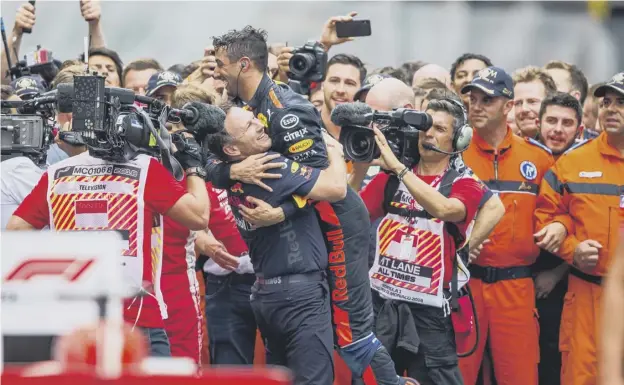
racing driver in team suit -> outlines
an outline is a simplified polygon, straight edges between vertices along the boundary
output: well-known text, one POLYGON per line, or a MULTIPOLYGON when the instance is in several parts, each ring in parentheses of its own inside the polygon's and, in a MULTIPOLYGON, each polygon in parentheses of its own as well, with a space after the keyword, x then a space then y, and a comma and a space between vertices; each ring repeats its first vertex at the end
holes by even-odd
MULTIPOLYGON (((362 377, 366 383, 391 384, 416 384, 413 380, 399 377, 388 353, 374 335, 372 302, 368 269, 368 251, 370 222, 367 210, 357 193, 348 187, 347 198, 335 203, 319 202, 315 205, 326 240, 329 256, 328 280, 330 285, 332 305, 332 319, 338 351, 356 378, 362 377)), ((312 104, 283 84, 276 84, 266 74, 268 51, 265 32, 248 26, 240 31, 232 31, 213 40, 217 66, 214 75, 226 81, 228 94, 254 113, 267 129, 273 144, 271 149, 303 165, 324 170, 328 165, 327 152, 322 136, 319 113, 312 104)), ((236 164, 223 163, 215 158, 210 158, 206 169, 208 177, 217 188, 227 188, 237 180, 247 183, 256 184, 270 191, 270 187, 261 182, 262 178, 275 178, 275 174, 264 172, 268 169, 283 166, 277 163, 265 163, 276 157, 258 154, 236 164)), ((305 207, 307 203, 303 198, 289 201, 274 209, 269 207, 271 220, 263 222, 265 226, 281 222, 293 216, 297 209, 305 207)))

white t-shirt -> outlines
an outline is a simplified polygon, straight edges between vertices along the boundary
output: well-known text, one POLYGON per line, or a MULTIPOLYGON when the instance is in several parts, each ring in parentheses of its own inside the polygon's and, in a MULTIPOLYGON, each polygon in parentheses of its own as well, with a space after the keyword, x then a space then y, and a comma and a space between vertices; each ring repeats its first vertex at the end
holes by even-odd
POLYGON ((0 197, 1 229, 5 229, 9 219, 18 206, 33 189, 40 179, 44 171, 40 168, 30 159, 23 156, 13 158, 0 162, 1 182, 0 197))

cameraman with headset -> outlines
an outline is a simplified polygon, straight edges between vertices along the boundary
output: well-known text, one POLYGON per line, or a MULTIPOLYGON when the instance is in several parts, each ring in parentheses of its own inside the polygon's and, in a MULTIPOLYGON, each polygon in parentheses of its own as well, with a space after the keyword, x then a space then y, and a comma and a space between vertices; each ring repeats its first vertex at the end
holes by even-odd
MULTIPOLYGON (((403 370, 422 384, 464 384, 459 368, 454 326, 450 316, 451 304, 455 309, 458 285, 465 285, 468 277, 464 262, 456 253, 464 247, 480 203, 488 189, 467 170, 455 164, 455 159, 470 143, 472 130, 467 124, 465 111, 461 103, 451 98, 430 100, 426 111, 432 118, 432 127, 418 134, 418 159, 415 165, 405 165, 397 158, 384 135, 378 128, 374 128, 375 141, 381 152, 380 165, 387 173, 380 173, 363 189, 361 195, 369 211, 372 220, 383 217, 377 231, 378 246, 374 265, 370 272, 375 301, 376 313, 384 330, 378 329, 378 337, 389 345, 403 344, 401 354, 396 354, 397 370, 403 370)), ((388 346, 390 351, 396 351, 397 346, 388 346)))
MULTIPOLYGON (((170 348, 163 321, 167 314, 160 288, 160 280, 162 257, 153 267, 151 236, 153 227, 162 226, 164 215, 192 230, 206 229, 208 222, 208 199, 201 166, 203 157, 197 143, 191 138, 179 138, 175 146, 179 149, 174 155, 186 173, 186 189, 171 176, 170 172, 153 157, 140 150, 148 148, 150 135, 145 126, 137 126, 133 116, 128 114, 129 121, 125 137, 119 137, 116 125, 105 126, 103 133, 86 130, 75 132, 81 134, 80 138, 89 144, 89 150, 50 166, 34 188, 17 209, 7 224, 7 230, 26 230, 41 229, 47 226, 56 231, 118 231, 126 243, 122 252, 124 277, 134 297, 126 300, 124 306, 124 320, 141 328, 150 344, 151 356, 170 356, 170 348), (113 141, 122 145, 124 159, 106 160, 93 155, 101 156, 112 153, 113 141), (132 134, 127 130, 136 130, 132 134)), ((103 78, 97 77, 103 87, 103 78)))

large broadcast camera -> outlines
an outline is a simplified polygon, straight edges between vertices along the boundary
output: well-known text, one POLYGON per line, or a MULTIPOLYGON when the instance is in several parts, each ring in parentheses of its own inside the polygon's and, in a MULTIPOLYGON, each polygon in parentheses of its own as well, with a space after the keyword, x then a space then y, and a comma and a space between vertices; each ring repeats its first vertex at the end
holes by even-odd
POLYGON ((291 88, 297 93, 305 95, 309 94, 310 83, 315 82, 319 82, 323 80, 326 72, 328 59, 327 54, 322 44, 319 42, 311 40, 306 43, 303 47, 299 47, 292 51, 293 55, 289 61, 289 76, 291 88))
POLYGON ((389 111, 374 111, 366 104, 359 102, 342 104, 335 107, 331 115, 331 121, 342 128, 339 141, 343 146, 346 158, 355 162, 369 163, 380 157, 381 153, 375 141, 374 131, 369 127, 372 123, 384 134, 393 152, 402 163, 412 165, 418 162, 419 155, 418 150, 418 132, 427 131, 432 125, 432 119, 429 114, 411 109, 400 108, 389 111))
POLYGON ((3 113, 0 119, 1 132, 0 145, 2 160, 17 155, 27 156, 37 165, 45 165, 46 157, 46 152, 53 140, 52 132, 54 125, 55 110, 54 105, 57 96, 45 94, 44 96, 26 101, 1 101, 3 113), (5 114, 3 110, 17 108, 17 114, 5 114))
MULTIPOLYGON (((26 101, 2 101, 2 108, 17 108, 21 111, 49 111, 52 106, 59 112, 72 112, 72 127, 70 132, 61 132, 72 136, 72 140, 66 141, 73 145, 86 145, 91 156, 117 163, 125 163, 141 153, 161 158, 163 163, 179 181, 183 176, 183 171, 176 159, 172 157, 172 138, 165 126, 167 122, 180 122, 184 124, 186 131, 193 135, 198 142, 202 142, 206 134, 206 129, 217 124, 212 121, 218 118, 208 106, 197 102, 188 103, 181 109, 173 109, 159 100, 149 97, 136 95, 130 90, 105 86, 105 78, 97 75, 74 76, 74 84, 60 84, 56 90, 26 101), (136 101, 146 106, 137 106, 136 101)), ((38 115, 7 115, 2 117, 2 154, 20 152, 26 149, 39 151, 45 153, 50 140, 53 124, 41 123, 43 119, 38 115)))

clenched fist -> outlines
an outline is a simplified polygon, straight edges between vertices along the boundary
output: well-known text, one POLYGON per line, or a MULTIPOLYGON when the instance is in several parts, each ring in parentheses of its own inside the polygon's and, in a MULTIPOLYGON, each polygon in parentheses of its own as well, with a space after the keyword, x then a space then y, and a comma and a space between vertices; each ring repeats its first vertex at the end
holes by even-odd
POLYGON ((80 0, 80 7, 82 16, 87 22, 98 21, 101 16, 101 8, 99 0, 80 0))

